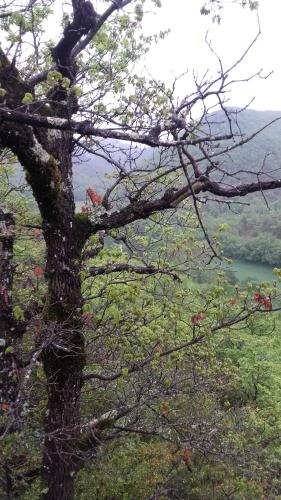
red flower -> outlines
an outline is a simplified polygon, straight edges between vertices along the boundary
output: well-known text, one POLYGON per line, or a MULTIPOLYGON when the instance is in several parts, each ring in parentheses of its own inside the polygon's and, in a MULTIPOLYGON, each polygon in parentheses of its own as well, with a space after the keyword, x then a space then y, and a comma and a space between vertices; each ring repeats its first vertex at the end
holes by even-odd
POLYGON ((263 301, 263 296, 258 293, 255 293, 253 299, 255 302, 259 302, 263 301))
POLYGON ((236 298, 232 298, 230 301, 231 306, 232 305, 236 305, 237 303, 237 299, 236 298))
POLYGON ((90 210, 88 206, 86 205, 82 205, 81 208, 81 212, 84 213, 88 213, 90 210))
POLYGON ((42 267, 40 266, 36 266, 34 270, 34 274, 38 279, 43 273, 44 272, 42 267))
POLYGON ((272 303, 270 297, 264 297, 262 301, 265 308, 271 310, 272 308, 272 303))
POLYGON ((197 326, 201 323, 199 322, 205 319, 205 314, 202 312, 198 314, 193 314, 191 317, 191 321, 194 326, 197 326))

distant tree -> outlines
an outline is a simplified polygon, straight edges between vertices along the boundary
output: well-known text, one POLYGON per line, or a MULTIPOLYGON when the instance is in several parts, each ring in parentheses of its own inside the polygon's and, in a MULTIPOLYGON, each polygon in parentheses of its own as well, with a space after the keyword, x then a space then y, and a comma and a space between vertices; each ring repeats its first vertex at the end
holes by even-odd
MULTIPOLYGON (((123 307, 132 322, 120 316, 120 295, 112 293, 103 309, 96 312, 97 318, 102 318, 111 306, 102 337, 94 313, 88 305, 92 298, 104 296, 107 276, 136 276, 163 275, 172 280, 179 280, 176 271, 160 258, 152 263, 148 254, 145 231, 137 222, 157 218, 160 213, 175 213, 188 198, 191 202, 213 258, 216 250, 205 229, 199 213, 199 201, 208 201, 209 196, 229 199, 281 187, 281 181, 259 176, 246 183, 238 180, 247 165, 226 171, 223 160, 234 149, 248 140, 232 126, 239 116, 238 110, 226 110, 226 96, 232 82, 231 72, 237 65, 224 69, 218 58, 219 73, 212 79, 206 74, 180 102, 176 96, 176 82, 171 90, 165 84, 139 75, 135 66, 155 37, 142 35, 141 24, 145 2, 132 0, 98 1, 98 13, 90 1, 74 0, 70 3, 48 0, 12 1, 0 5, 1 44, 0 52, 0 143, 3 153, 2 167, 16 159, 22 166, 40 213, 40 221, 21 220, 25 226, 19 226, 19 207, 14 206, 14 214, 9 210, 8 193, 1 197, 0 218, 0 402, 2 440, 16 435, 20 443, 24 436, 24 422, 36 414, 35 408, 27 409, 25 392, 36 370, 45 390, 42 394, 33 389, 34 401, 46 398, 42 468, 32 467, 24 475, 29 481, 40 472, 45 483, 41 494, 48 500, 73 498, 75 476, 84 463, 94 457, 102 442, 114 438, 122 432, 143 431, 143 409, 155 398, 168 393, 160 372, 153 378, 148 369, 154 362, 202 341, 205 335, 200 326, 204 316, 189 296, 194 311, 186 332, 182 323, 183 338, 171 337, 164 347, 157 340, 157 331, 149 330, 150 305, 154 290, 137 305, 137 290, 124 291, 123 307), (73 159, 85 150, 95 158, 92 185, 81 213, 76 213, 72 177, 73 159), (94 174, 98 169, 99 158, 105 158, 112 166, 113 181, 104 194, 95 192, 94 174), (126 390, 119 402, 115 399, 117 382, 140 373, 144 375, 132 384, 130 399, 126 390), (29 263, 23 270, 17 239, 19 234, 30 238, 29 263), (220 106, 227 126, 220 134, 210 112, 214 106, 220 106), (133 226, 143 239, 139 256, 128 243, 133 226), (27 303, 24 311, 13 298, 20 274, 22 291, 27 303), (43 253, 42 233, 45 246, 45 262, 34 262, 33 248, 39 240, 43 253), (118 340, 134 341, 130 356, 122 356, 118 349, 118 340), (118 243, 105 263, 101 257, 106 241, 118 243), (140 311, 147 311, 140 326, 134 313, 134 300, 140 311), (95 259, 99 265, 85 266, 85 259, 95 259), (14 249, 18 255, 17 268, 13 264, 14 249), (87 392, 91 393, 91 400, 96 402, 87 404, 87 392), (106 404, 99 403, 106 390, 106 404), (34 275, 31 280, 29 272, 32 264, 34 275), (82 390, 86 395, 81 408, 82 390), (86 286, 92 278, 94 285, 86 286), (30 287, 29 297, 24 291, 30 287)), ((245 319, 250 311, 224 320, 217 316, 208 330, 214 331, 245 319)), ((10 455, 5 467, 6 491, 12 492, 13 486, 9 471, 13 460, 10 455)), ((166 304, 172 301, 164 285, 160 297, 166 304)), ((169 323, 172 333, 176 315, 171 313, 169 323)), ((180 217, 178 223, 172 238, 181 232, 180 217)), ((160 319, 164 312, 159 305, 157 315, 160 319)), ((158 0, 154 0, 148 7, 161 5, 158 0)), ((186 207, 187 218, 193 219, 186 207)), ((156 295, 161 291, 154 285, 156 295)))

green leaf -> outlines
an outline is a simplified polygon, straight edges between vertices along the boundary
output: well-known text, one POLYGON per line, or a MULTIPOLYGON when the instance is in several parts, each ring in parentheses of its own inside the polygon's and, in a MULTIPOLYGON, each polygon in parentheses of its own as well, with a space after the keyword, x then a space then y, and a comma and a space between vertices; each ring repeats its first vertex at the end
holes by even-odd
POLYGON ((23 311, 20 306, 19 307, 18 305, 14 307, 14 315, 17 320, 21 320, 24 319, 24 315, 23 311))
POLYGON ((5 354, 10 354, 14 353, 14 348, 12 346, 8 346, 5 350, 5 354))
POLYGON ((31 93, 26 93, 23 98, 21 102, 24 104, 31 104, 33 101, 33 97, 31 93))
POLYGON ((83 313, 87 313, 91 312, 91 308, 89 304, 87 303, 83 305, 82 309, 83 313))

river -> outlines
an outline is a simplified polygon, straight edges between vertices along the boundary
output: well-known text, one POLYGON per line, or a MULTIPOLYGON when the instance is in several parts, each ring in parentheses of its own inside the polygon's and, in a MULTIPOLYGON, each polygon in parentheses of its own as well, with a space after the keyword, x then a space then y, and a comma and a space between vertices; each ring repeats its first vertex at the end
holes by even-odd
POLYGON ((274 275, 272 273, 272 267, 268 265, 259 264, 240 260, 234 260, 232 265, 228 268, 233 271, 238 280, 241 281, 245 280, 248 278, 254 279, 258 281, 271 281, 274 279, 274 275))

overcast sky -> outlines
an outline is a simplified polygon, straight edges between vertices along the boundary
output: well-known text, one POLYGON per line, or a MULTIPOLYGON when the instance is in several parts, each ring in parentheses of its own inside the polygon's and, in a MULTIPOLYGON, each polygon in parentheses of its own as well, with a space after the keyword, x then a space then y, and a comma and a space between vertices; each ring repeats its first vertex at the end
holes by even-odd
MULTIPOLYGON (((190 76, 193 69, 202 75, 208 68, 215 76, 217 68, 216 61, 205 44, 205 37, 207 30, 214 48, 224 63, 226 67, 238 59, 258 32, 257 14, 241 7, 231 5, 229 1, 225 1, 226 6, 220 26, 211 22, 210 16, 199 15, 203 0, 162 0, 162 9, 157 9, 157 13, 147 16, 145 20, 145 28, 147 32, 163 29, 170 28, 171 32, 166 39, 154 47, 144 63, 152 75, 158 79, 163 79, 168 82, 175 76, 188 69, 190 76)), ((273 75, 266 80, 255 79, 250 82, 237 85, 233 88, 231 100, 228 104, 243 107, 255 96, 255 100, 250 107, 261 110, 281 110, 281 59, 280 55, 281 45, 281 0, 260 0, 259 17, 262 34, 243 62, 235 73, 235 78, 243 78, 248 77, 263 68, 265 75, 273 70, 273 75)), ((179 93, 189 93, 188 82, 179 89, 179 93)))

